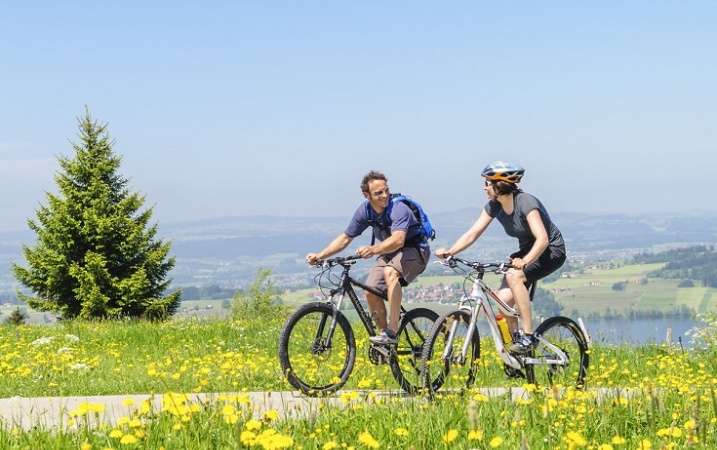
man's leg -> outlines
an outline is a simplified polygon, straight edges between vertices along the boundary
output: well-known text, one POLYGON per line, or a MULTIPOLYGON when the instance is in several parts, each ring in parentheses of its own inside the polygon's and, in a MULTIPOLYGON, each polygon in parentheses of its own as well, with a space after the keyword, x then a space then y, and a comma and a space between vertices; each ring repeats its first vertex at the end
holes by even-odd
POLYGON ((402 298, 402 287, 400 283, 401 274, 394 268, 387 265, 384 269, 384 279, 386 280, 387 290, 387 296, 389 304, 389 313, 387 327, 395 333, 398 331, 399 322, 402 298))
POLYGON ((375 295, 365 290, 366 297, 369 308, 369 313, 376 322, 377 328, 379 332, 387 327, 387 322, 385 302, 382 298, 375 295))

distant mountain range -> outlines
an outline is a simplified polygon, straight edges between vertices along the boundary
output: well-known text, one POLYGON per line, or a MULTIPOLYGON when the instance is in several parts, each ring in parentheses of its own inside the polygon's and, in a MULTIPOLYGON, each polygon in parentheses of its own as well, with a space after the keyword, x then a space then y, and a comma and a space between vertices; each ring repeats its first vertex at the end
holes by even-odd
MULTIPOLYGON (((240 286, 252 280, 260 267, 271 268, 275 274, 306 273, 305 254, 320 250, 346 227, 349 217, 300 217, 246 216, 159 224, 160 238, 173 241, 171 254, 176 257, 177 263, 171 275, 175 285, 209 285, 240 286)), ((702 244, 713 244, 717 242, 717 212, 710 213, 664 214, 643 214, 637 215, 611 214, 560 213, 553 215, 553 219, 563 233, 570 257, 584 259, 611 259, 624 257, 639 251, 657 251, 669 247, 702 244)), ((23 264, 21 244, 33 245, 35 237, 31 230, 19 232, 0 232, 0 292, 14 292, 15 281, 10 270, 11 260, 23 264)), ((448 246, 464 232, 477 217, 478 210, 467 209, 454 212, 430 214, 430 218, 437 231, 437 237, 431 247, 448 246)), ((481 258, 503 258, 517 247, 515 240, 505 236, 499 223, 494 223, 480 240, 469 250, 481 258)), ((368 231, 351 245, 351 250, 371 240, 368 231)))

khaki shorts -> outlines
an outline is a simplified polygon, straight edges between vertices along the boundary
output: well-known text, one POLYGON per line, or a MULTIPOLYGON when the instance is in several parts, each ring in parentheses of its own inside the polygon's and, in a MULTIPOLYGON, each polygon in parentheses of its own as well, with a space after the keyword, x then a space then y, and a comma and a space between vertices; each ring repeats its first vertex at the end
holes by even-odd
POLYGON ((406 286, 425 270, 430 257, 429 251, 414 247, 405 247, 395 253, 384 255, 378 257, 368 276, 366 283, 369 286, 377 288, 382 292, 386 292, 386 283, 384 278, 383 271, 386 266, 394 267, 401 275, 400 282, 401 286, 406 286))

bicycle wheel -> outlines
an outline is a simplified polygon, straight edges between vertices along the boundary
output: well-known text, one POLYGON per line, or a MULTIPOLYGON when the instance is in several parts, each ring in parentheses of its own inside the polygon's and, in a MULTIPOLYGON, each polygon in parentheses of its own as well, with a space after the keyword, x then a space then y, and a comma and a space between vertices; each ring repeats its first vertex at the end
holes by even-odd
POLYGON ((394 377, 403 390, 412 394, 424 389, 421 372, 422 366, 423 346, 432 327, 438 316, 437 312, 424 308, 417 308, 408 311, 404 314, 399 325, 398 336, 398 342, 395 352, 390 360, 390 366, 394 377))
POLYGON ((567 317, 552 317, 540 324, 535 330, 535 335, 541 337, 564 352, 568 359, 565 364, 555 363, 558 356, 555 350, 551 348, 541 339, 533 352, 534 360, 526 359, 525 366, 527 381, 541 387, 574 387, 581 389, 585 387, 586 378, 589 362, 587 340, 577 323, 567 317))
POLYGON ((423 352, 423 385, 431 391, 436 391, 442 387, 446 390, 462 389, 471 385, 474 381, 480 354, 480 339, 478 330, 474 328, 470 340, 467 344, 467 351, 464 358, 461 352, 468 336, 471 313, 465 310, 455 310, 441 316, 435 323, 428 336, 423 352))
POLYGON ((282 371, 291 385, 307 395, 316 397, 333 393, 346 383, 353 369, 356 356, 355 336, 346 316, 335 310, 334 306, 325 302, 313 302, 301 306, 287 318, 279 337, 279 355, 282 371), (336 320, 332 320, 335 314, 336 320))

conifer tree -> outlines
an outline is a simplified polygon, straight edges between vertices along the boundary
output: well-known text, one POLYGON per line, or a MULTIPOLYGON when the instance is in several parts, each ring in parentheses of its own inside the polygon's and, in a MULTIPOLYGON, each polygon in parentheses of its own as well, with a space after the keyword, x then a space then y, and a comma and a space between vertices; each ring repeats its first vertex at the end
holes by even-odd
POLYGON ((114 153, 113 144, 106 131, 107 124, 99 125, 86 109, 84 118, 78 118, 80 144, 71 142, 76 157, 58 156, 60 168, 55 177, 59 194, 46 193, 47 204, 39 207, 36 220, 28 220, 29 228, 37 234, 34 248, 23 244, 23 251, 28 268, 13 264, 14 277, 35 295, 17 294, 33 309, 56 313, 62 318, 105 318, 136 317, 158 320, 167 318, 176 312, 180 303, 180 290, 164 296, 171 282, 166 276, 175 265, 175 257, 168 257, 171 245, 156 238, 157 224, 149 225, 153 208, 140 211, 146 198, 129 190, 128 181, 118 173, 122 158, 114 153))

